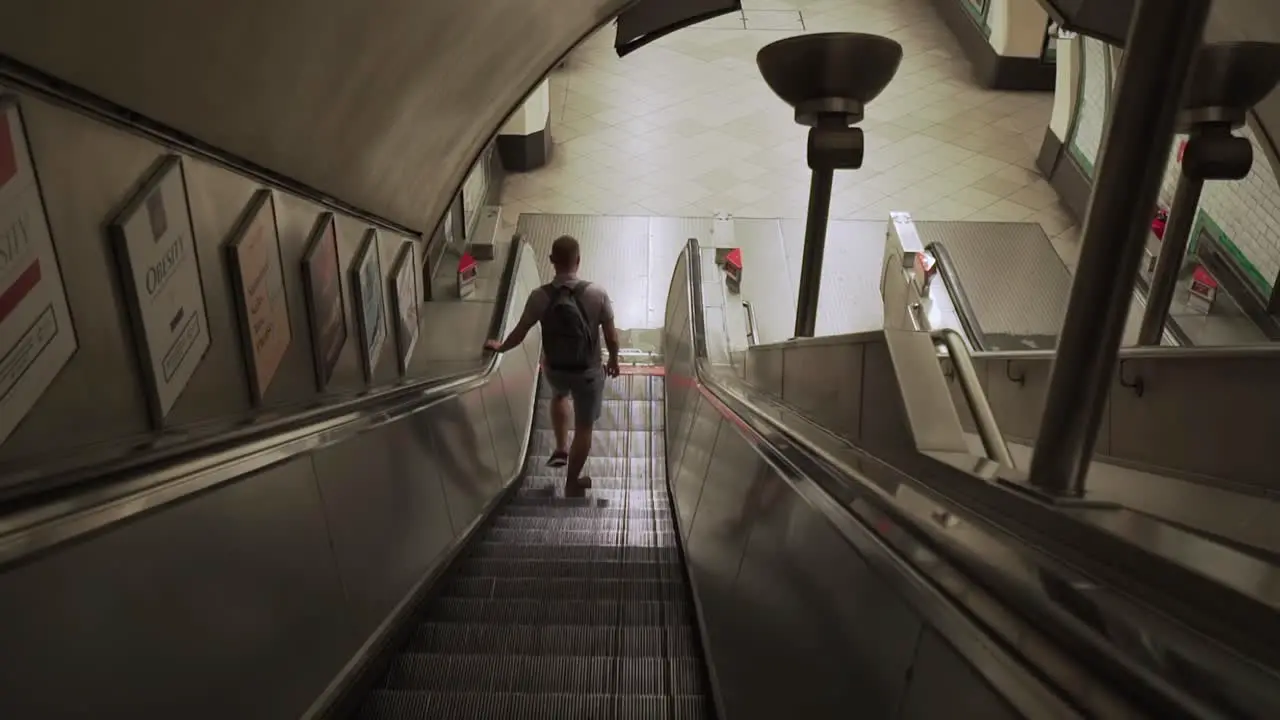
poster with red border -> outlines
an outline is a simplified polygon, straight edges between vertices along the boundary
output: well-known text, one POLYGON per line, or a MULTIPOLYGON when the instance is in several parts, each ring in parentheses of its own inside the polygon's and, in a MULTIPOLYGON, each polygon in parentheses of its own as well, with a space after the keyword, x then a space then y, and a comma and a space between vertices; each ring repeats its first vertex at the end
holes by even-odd
POLYGON ((73 356, 78 346, 48 221, 17 99, 12 96, 0 96, 0 442, 6 441, 73 356))

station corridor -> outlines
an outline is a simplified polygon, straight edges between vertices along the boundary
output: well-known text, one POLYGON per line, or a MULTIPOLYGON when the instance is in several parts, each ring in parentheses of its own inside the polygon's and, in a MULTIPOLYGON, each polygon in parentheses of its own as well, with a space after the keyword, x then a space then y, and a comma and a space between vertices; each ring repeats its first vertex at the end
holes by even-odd
POLYGON ((611 25, 601 30, 577 48, 551 77, 551 134, 556 144, 549 164, 530 173, 509 175, 502 194, 504 222, 514 224, 520 213, 712 217, 723 213, 741 218, 804 218, 809 188, 809 172, 805 162, 805 128, 794 124, 790 107, 773 95, 759 75, 754 56, 763 45, 799 32, 854 31, 887 35, 905 46, 905 56, 897 76, 881 96, 869 104, 863 124, 868 142, 862 170, 836 172, 831 219, 883 220, 891 210, 908 210, 916 219, 1038 222, 1068 265, 1074 265, 1078 230, 1051 188, 1033 167, 1051 108, 1053 94, 998 92, 977 87, 955 38, 927 0, 745 0, 743 13, 714 19, 665 37, 621 60, 613 49, 611 25))

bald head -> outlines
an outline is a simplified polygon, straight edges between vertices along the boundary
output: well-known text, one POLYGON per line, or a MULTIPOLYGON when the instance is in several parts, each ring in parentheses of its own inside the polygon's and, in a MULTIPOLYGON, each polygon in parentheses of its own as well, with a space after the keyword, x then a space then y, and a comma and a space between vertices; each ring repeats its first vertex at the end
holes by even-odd
POLYGON ((565 235, 556 239, 552 245, 550 259, 558 274, 575 272, 579 266, 580 258, 580 247, 578 241, 573 237, 565 235))

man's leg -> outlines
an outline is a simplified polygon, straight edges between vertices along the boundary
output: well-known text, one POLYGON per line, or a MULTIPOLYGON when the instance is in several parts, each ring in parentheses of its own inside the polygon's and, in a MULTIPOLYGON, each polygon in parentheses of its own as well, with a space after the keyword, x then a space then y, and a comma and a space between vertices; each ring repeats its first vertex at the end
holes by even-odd
POLYGON ((570 395, 573 389, 572 379, 557 373, 545 372, 544 379, 551 390, 552 396, 548 406, 554 437, 554 447, 546 462, 549 467, 557 468, 564 467, 567 461, 568 431, 570 420, 570 395))
POLYGON ((590 487, 592 479, 581 474, 591 450, 594 424, 601 413, 602 406, 604 378, 602 374, 594 373, 585 376, 575 385, 573 395, 575 423, 574 435, 569 451, 567 474, 567 487, 576 486, 583 488, 590 487))
POLYGON ((571 405, 569 394, 566 393, 562 395, 554 396, 550 402, 550 412, 555 444, 554 449, 548 461, 548 465, 555 467, 563 466, 568 459, 568 431, 570 419, 571 405))

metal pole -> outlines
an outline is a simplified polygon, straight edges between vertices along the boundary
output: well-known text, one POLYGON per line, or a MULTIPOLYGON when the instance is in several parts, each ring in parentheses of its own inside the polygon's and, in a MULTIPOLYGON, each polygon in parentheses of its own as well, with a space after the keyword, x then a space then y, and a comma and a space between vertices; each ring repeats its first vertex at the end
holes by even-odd
POLYGON ((1204 183, 1201 178, 1192 176, 1184 169, 1179 176, 1172 205, 1147 295, 1145 308, 1138 336, 1138 345, 1160 345, 1165 325, 1184 261, 1204 183))
POLYGON ((798 291, 795 330, 795 337, 814 337, 822 268, 834 172, 832 168, 813 168, 812 174, 800 277, 798 291))
POLYGON ((1175 3, 1152 0, 1137 0, 1128 34, 1125 53, 1114 93, 1114 100, 1084 226, 1081 251, 1054 363, 1040 430, 1029 475, 1032 484, 1050 494, 1081 497, 1129 309, 1132 290, 1173 135, 1174 121, 1181 104, 1183 87, 1203 35, 1211 0, 1185 0, 1175 3))

